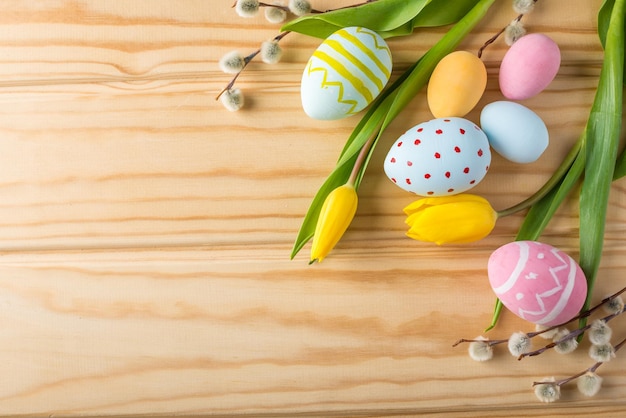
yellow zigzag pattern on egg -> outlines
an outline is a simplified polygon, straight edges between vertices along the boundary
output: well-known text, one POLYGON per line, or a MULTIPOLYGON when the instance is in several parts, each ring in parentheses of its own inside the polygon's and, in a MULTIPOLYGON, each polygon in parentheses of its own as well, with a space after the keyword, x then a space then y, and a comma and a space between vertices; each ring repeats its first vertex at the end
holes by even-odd
POLYGON ((385 45, 381 47, 378 43, 377 34, 374 33, 366 29, 367 28, 358 27, 357 30, 358 33, 362 33, 371 36, 374 42, 376 49, 383 50, 385 50, 391 56, 389 48, 385 45))
POLYGON ((354 113, 354 110, 358 104, 358 102, 350 99, 346 100, 343 99, 344 91, 343 83, 338 81, 328 81, 327 78, 328 74, 328 70, 322 67, 318 67, 312 68, 312 60, 309 64, 308 72, 309 76, 312 72, 321 71, 323 72, 323 77, 321 85, 323 87, 338 87, 338 93, 337 102, 343 104, 349 105, 351 107, 346 114, 350 114, 354 113))

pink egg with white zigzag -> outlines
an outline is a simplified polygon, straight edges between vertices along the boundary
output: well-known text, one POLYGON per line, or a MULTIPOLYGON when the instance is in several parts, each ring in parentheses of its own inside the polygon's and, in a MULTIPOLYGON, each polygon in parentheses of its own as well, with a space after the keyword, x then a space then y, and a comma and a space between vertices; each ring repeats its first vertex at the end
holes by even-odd
POLYGON ((491 287, 504 306, 521 318, 540 325, 551 326, 564 323, 575 317, 583 306, 587 293, 587 284, 584 273, 576 261, 562 251, 547 244, 534 241, 516 241, 504 245, 493 252, 488 261, 488 274, 491 287))

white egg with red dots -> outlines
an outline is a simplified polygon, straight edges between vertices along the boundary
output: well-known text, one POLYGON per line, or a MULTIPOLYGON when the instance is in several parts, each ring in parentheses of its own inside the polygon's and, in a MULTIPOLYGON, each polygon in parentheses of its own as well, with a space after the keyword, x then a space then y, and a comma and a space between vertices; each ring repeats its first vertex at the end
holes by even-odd
POLYGON ((486 135, 476 124, 464 118, 451 117, 434 119, 417 125, 405 132, 391 147, 384 161, 384 171, 391 181, 404 190, 423 196, 446 196, 464 192, 474 187, 485 177, 491 162, 491 153, 486 135))

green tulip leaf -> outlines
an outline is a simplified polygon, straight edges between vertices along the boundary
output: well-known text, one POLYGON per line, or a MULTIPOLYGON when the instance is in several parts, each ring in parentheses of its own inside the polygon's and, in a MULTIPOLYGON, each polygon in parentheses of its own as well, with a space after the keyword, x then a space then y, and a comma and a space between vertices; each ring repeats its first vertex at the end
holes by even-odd
POLYGON ((618 158, 616 162, 615 171, 614 170, 613 180, 617 180, 625 176, 626 176, 626 149, 624 149, 621 154, 618 158))
POLYGON ((424 27, 432 27, 448 25, 458 21, 469 12, 472 8, 479 3, 475 0, 456 0, 452 2, 448 0, 434 0, 426 5, 422 11, 411 20, 413 29, 424 27))
POLYGON ((605 48, 607 34, 611 15, 615 2, 615 0, 605 0, 600 9, 598 13, 598 26, 597 30, 600 41, 603 48, 605 48))
POLYGON ((418 27, 429 27, 453 24, 467 14, 472 7, 479 3, 478 0, 456 0, 452 2, 445 0, 379 0, 354 7, 339 9, 324 13, 306 15, 289 22, 282 27, 281 31, 291 31, 315 37, 324 39, 343 27, 352 26, 362 26, 377 32, 384 38, 409 35, 418 27))
POLYGON ((580 258, 579 263, 586 276, 588 284, 588 293, 583 309, 588 309, 602 254, 606 216, 608 202, 618 149, 621 130, 624 67, 625 7, 626 0, 615 0, 613 5, 605 38, 605 53, 595 98, 586 129, 587 139, 584 147, 586 154, 585 176, 580 197, 580 238, 580 258))
POLYGON ((341 28, 349 26, 362 26, 378 32, 382 37, 385 32, 395 30, 405 25, 425 7, 431 0, 416 0, 412 1, 402 0, 380 0, 355 7, 339 9, 321 14, 312 14, 303 16, 288 23, 281 28, 282 31, 292 31, 320 38, 325 38, 341 28))
POLYGON ((597 31, 602 47, 605 48, 607 34, 612 11, 616 0, 605 0, 600 9, 598 15, 598 27, 597 31))
MULTIPOLYGON (((598 16, 598 34, 602 47, 605 48, 606 40, 610 19, 615 2, 615 0, 605 0, 599 11, 598 16)), ((624 78, 624 82, 626 82, 626 75, 624 78)))

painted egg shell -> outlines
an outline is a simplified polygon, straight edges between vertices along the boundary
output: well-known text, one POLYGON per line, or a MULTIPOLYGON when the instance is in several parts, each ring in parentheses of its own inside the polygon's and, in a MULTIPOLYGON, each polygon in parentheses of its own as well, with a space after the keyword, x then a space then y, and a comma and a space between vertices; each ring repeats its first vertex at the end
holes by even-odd
POLYGON ((368 29, 360 27, 346 27, 332 34, 316 49, 306 65, 301 79, 301 99, 305 113, 312 118, 323 120, 336 120, 356 114, 372 102, 380 93, 388 81, 391 73, 392 65, 391 53, 386 43, 380 35, 368 29))
POLYGON ((494 251, 488 260, 488 273, 490 284, 497 296, 507 308, 520 317, 533 323, 549 326, 565 323, 577 315, 583 305, 587 292, 587 283, 583 272, 577 263, 565 253, 549 245, 533 241, 517 241, 506 244, 494 251))
POLYGON ((500 90, 506 98, 513 100, 524 100, 536 95, 547 87, 555 77, 560 67, 561 57, 558 45, 546 35, 534 33, 524 36, 514 43, 506 53, 501 63, 499 74, 500 90))
POLYGON ((491 154, 487 138, 481 129, 468 119, 450 117, 435 119, 415 126, 403 134, 391 147, 384 161, 384 171, 391 180, 402 189, 424 196, 440 196, 457 194, 469 190, 480 182, 487 173, 491 160, 491 154))
POLYGON ((487 72, 483 61, 473 54, 466 51, 455 51, 442 59, 435 68, 430 78, 427 90, 427 101, 432 114, 437 118, 448 117, 464 117, 477 105, 485 90, 487 82, 487 72))
POLYGON ((510 161, 518 163, 530 163, 535 161, 543 154, 549 143, 549 134, 546 125, 538 115, 523 105, 514 102, 504 101, 498 101, 486 105, 481 112, 480 119, 481 126, 487 137, 492 148, 499 154, 510 161))

